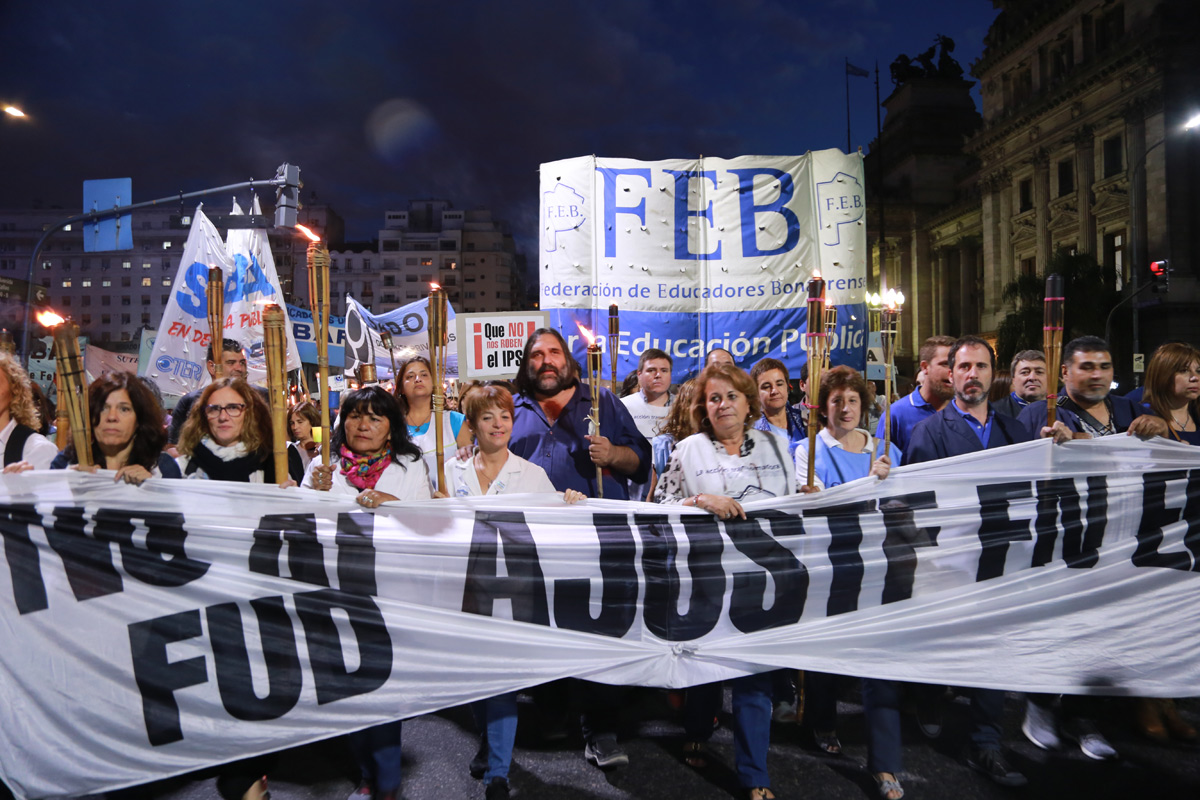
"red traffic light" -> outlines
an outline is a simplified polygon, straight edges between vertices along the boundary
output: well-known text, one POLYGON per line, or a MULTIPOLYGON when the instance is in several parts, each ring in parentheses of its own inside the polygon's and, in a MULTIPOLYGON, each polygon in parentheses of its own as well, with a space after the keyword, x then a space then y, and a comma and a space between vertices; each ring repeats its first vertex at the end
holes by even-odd
POLYGON ((1150 272, 1157 278, 1165 277, 1169 270, 1169 266, 1168 261, 1164 260, 1154 261, 1150 263, 1150 272))

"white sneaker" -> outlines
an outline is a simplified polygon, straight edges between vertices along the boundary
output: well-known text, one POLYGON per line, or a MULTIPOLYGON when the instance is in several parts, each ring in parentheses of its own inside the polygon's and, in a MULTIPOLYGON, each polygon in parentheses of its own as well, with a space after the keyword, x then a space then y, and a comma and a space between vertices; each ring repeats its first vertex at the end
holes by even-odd
POLYGON ((1118 759, 1118 753, 1099 731, 1093 721, 1084 719, 1074 719, 1064 726, 1064 735, 1076 742, 1084 754, 1090 758, 1103 761, 1118 759))
POLYGON ((776 702, 774 706, 772 717, 773 721, 779 723, 797 723, 797 704, 793 702, 776 702))
POLYGON ((1020 729, 1030 742, 1044 750, 1057 750, 1062 745, 1057 731, 1057 724, 1056 715, 1053 708, 1044 708, 1026 698, 1026 713, 1020 729))

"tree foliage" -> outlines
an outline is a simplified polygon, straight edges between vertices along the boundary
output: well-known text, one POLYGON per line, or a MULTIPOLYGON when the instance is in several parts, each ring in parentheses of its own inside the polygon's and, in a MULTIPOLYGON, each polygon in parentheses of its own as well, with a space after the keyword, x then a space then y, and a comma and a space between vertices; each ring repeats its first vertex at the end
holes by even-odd
MULTIPOLYGON (((1120 294, 1115 288, 1115 269, 1099 265, 1091 254, 1070 252, 1067 248, 1059 248, 1052 256, 1045 273, 1062 275, 1064 288, 1064 343, 1078 336, 1089 334, 1103 336, 1107 314, 1120 298, 1120 294)), ((998 329, 997 356, 998 364, 1007 364, 1016 353, 1023 349, 1043 349, 1043 309, 1045 276, 1021 275, 1004 287, 1001 299, 1012 309, 1001 322, 998 329)))

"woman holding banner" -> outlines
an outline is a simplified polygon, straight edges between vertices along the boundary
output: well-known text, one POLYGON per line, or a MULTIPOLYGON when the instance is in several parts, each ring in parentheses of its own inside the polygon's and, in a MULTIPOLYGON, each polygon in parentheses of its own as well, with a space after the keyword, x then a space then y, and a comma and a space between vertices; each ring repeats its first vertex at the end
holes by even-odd
MULTIPOLYGON (((700 431, 679 443, 654 495, 657 502, 697 507, 723 520, 745 519, 745 512, 739 500, 764 499, 796 493, 797 485, 786 441, 776 435, 752 429, 761 412, 756 386, 747 373, 732 365, 716 364, 706 367, 697 380, 698 390, 693 409, 700 431)), ((772 673, 766 672, 732 680, 736 771, 740 785, 744 787, 750 800, 769 800, 775 796, 769 787, 767 767, 772 709, 772 673)), ((685 754, 698 758, 702 744, 712 733, 712 717, 704 713, 685 721, 689 741, 685 746, 685 754)), ((706 709, 711 706, 694 696, 689 698, 689 708, 706 709)), ((719 684, 693 688, 693 693, 720 691, 719 684)))
POLYGON ((221 378, 206 386, 190 410, 180 435, 178 465, 184 477, 250 483, 275 483, 272 447, 272 431, 269 408, 259 393, 242 378, 221 378))
MULTIPOLYGON (((900 461, 900 450, 892 443, 888 453, 876 457, 878 442, 863 427, 866 413, 873 403, 873 391, 861 374, 848 366, 837 366, 822 374, 816 412, 825 425, 816 438, 814 480, 816 490, 833 487, 872 475, 884 480, 889 473, 891 465, 900 461)), ((896 776, 901 769, 901 721, 899 709, 900 689, 896 681, 862 679, 862 693, 868 730, 868 770, 874 775, 882 800, 901 800, 904 791, 896 776)), ((806 712, 818 747, 829 754, 840 753, 841 747, 836 735, 836 676, 823 673, 806 672, 804 676, 806 691, 806 712)), ((808 448, 801 446, 795 450, 795 475, 807 481, 808 448)))
MULTIPOLYGON (((162 451, 167 442, 164 411, 145 382, 130 372, 104 373, 89 386, 88 400, 92 429, 92 462, 95 466, 87 470, 107 469, 116 471, 115 480, 137 485, 152 477, 181 478, 181 472, 174 459, 162 451)), ((79 463, 73 442, 51 462, 51 469, 63 469, 79 463)))
MULTIPOLYGON (((303 487, 355 497, 358 504, 372 509, 383 502, 431 499, 429 479, 419 449, 409 438, 399 403, 387 390, 375 384, 344 394, 341 400, 338 421, 329 444, 333 461, 325 468, 318 459, 311 462, 302 482, 303 487)), ((365 800, 390 800, 398 796, 401 779, 401 721, 397 720, 348 734, 349 746, 361 769, 361 784, 351 796, 365 800)))
MULTIPOLYGON (((433 380, 429 362, 426 358, 418 356, 411 359, 401 366, 397 378, 397 390, 406 402, 405 416, 409 435, 420 449, 432 481, 436 482, 436 438, 433 431, 433 380)), ((465 416, 457 411, 446 411, 444 415, 441 435, 445 453, 452 454, 460 447, 469 447, 473 439, 469 426, 464 425, 465 416)), ((435 486, 435 490, 449 496, 449 492, 435 486)))
MULTIPOLYGON (((463 410, 477 441, 477 446, 468 458, 457 458, 446 465, 447 481, 454 497, 493 496, 515 494, 558 494, 543 468, 511 453, 508 448, 513 426, 514 405, 511 393, 501 385, 484 385, 473 388, 464 398, 463 410)), ((472 703, 471 708, 481 735, 480 746, 469 767, 472 776, 484 779, 487 800, 502 800, 509 797, 508 777, 517 726, 517 701, 515 691, 472 703)), ((575 503, 585 498, 582 493, 568 488, 562 496, 567 503, 575 503)))

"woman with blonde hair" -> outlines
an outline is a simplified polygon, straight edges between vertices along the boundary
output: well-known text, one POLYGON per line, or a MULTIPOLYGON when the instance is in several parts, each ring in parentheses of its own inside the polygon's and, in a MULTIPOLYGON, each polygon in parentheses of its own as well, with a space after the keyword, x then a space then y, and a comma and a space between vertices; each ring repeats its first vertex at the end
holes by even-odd
POLYGON ((1184 342, 1172 342, 1160 346, 1151 357, 1147 370, 1143 402, 1150 407, 1153 413, 1166 421, 1168 426, 1168 438, 1193 445, 1200 444, 1200 349, 1184 342))
POLYGON ((261 396, 243 378, 222 378, 207 386, 191 409, 180 436, 177 462, 184 477, 252 483, 275 483, 272 447, 272 430, 268 408, 261 396))
POLYGON ((50 440, 38 433, 42 422, 34 398, 29 377, 13 356, 0 352, 0 449, 3 453, 4 472, 9 474, 32 469, 48 469, 58 452, 57 447, 50 440))

